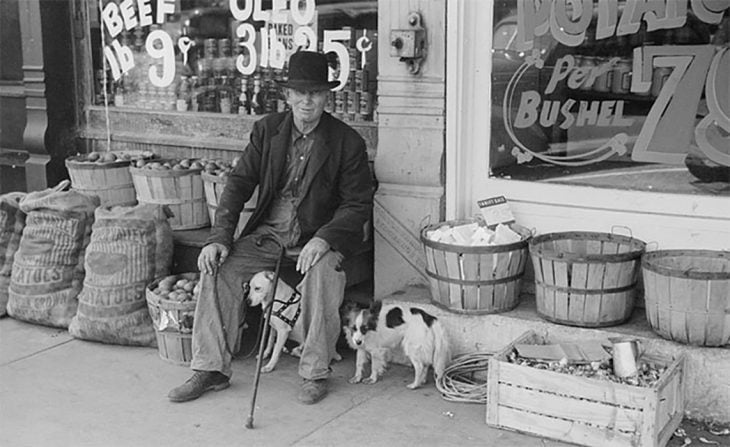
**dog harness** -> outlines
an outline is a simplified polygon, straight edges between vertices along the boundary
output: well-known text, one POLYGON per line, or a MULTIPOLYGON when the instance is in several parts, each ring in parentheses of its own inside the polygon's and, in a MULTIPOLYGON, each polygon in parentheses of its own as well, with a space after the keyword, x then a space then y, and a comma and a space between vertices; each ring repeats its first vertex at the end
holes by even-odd
POLYGON ((273 303, 275 307, 272 310, 272 314, 293 328, 301 312, 301 294, 294 290, 288 300, 285 301, 274 299, 273 303), (294 316, 291 318, 286 317, 284 313, 290 306, 296 306, 296 310, 294 316), (275 306, 279 303, 279 307, 275 306))

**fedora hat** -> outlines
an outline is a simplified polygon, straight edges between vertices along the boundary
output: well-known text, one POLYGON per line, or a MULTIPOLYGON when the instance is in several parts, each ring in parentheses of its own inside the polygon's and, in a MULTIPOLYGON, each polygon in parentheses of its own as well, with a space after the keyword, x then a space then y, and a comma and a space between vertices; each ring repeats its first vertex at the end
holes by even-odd
POLYGON ((288 77, 286 80, 275 80, 279 85, 283 87, 305 90, 328 90, 339 86, 340 81, 328 81, 328 64, 326 56, 322 53, 307 51, 300 51, 291 55, 289 60, 288 77))

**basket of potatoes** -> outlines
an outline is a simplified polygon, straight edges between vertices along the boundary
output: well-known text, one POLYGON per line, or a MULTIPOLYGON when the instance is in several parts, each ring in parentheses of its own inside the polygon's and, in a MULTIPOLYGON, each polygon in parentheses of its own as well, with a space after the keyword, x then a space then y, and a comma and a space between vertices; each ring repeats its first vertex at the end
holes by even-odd
POLYGON ((176 275, 170 275, 155 281, 146 288, 146 299, 149 311, 156 333, 159 356, 164 360, 179 365, 189 365, 192 358, 192 332, 195 310, 199 293, 199 273, 185 273, 176 275))
POLYGON ((146 162, 154 158, 155 154, 150 151, 110 151, 102 152, 97 151, 86 154, 81 154, 69 157, 64 161, 68 170, 73 189, 85 194, 99 196, 102 206, 134 206, 137 202, 135 189, 129 169, 130 165, 140 162, 146 162))
POLYGON ((206 227, 210 224, 201 174, 204 166, 201 160, 186 158, 182 159, 168 159, 140 160, 128 168, 131 174, 138 201, 142 203, 153 203, 167 206, 174 216, 169 219, 172 230, 186 230, 206 227))
MULTIPOLYGON (((215 214, 228 177, 233 169, 239 161, 241 157, 236 157, 232 161, 222 160, 206 160, 201 176, 203 181, 208 211, 211 225, 215 225, 215 214)), ((240 214, 239 221, 234 237, 237 238, 245 226, 255 209, 258 193, 257 188, 250 199, 245 203, 244 208, 240 214)))

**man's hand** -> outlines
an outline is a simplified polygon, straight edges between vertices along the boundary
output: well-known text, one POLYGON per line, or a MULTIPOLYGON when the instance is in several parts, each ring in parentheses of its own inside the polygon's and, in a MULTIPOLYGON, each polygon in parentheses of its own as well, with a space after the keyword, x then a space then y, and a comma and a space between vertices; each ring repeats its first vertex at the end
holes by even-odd
POLYGON ((299 273, 304 274, 331 248, 328 242, 321 238, 317 237, 314 237, 306 243, 298 257, 296 269, 299 273))
POLYGON ((213 275, 216 271, 218 266, 220 266, 226 259, 229 253, 229 249, 220 243, 211 243, 211 244, 204 246, 198 258, 198 267, 201 272, 206 274, 213 275))

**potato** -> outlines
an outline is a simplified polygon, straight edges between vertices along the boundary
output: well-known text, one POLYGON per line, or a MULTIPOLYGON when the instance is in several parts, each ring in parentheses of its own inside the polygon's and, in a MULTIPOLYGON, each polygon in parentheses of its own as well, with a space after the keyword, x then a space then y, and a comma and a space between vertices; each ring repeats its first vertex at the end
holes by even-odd
POLYGON ((186 279, 179 279, 175 284, 175 289, 182 289, 188 282, 188 280, 186 279))
POLYGON ((193 161, 190 166, 190 169, 203 169, 204 167, 203 163, 197 160, 195 161, 193 161))
POLYGON ((150 162, 152 163, 148 163, 145 167, 146 169, 155 170, 160 169, 162 165, 158 162, 150 162))
POLYGON ((109 152, 102 155, 98 161, 106 163, 111 162, 115 162, 117 159, 116 155, 110 152, 109 152))
POLYGON ((135 162, 135 167, 137 168, 141 168, 145 166, 146 165, 146 161, 142 159, 140 159, 135 162))
POLYGON ((176 275, 170 275, 160 280, 160 281, 158 285, 160 288, 168 289, 166 290, 171 290, 178 279, 176 275))
POLYGON ((191 164, 191 160, 189 159, 183 159, 177 164, 180 166, 186 169, 190 168, 191 164))
POLYGON ((191 292, 193 291, 195 287, 195 283, 192 281, 188 281, 187 283, 182 286, 183 290, 187 292, 191 292))

